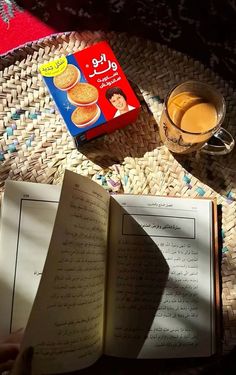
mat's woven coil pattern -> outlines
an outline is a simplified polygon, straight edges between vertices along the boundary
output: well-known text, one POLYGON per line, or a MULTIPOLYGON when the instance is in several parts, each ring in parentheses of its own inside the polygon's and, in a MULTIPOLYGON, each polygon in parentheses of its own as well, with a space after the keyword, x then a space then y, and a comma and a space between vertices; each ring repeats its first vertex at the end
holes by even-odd
POLYGON ((160 143, 157 126, 162 108, 162 101, 170 88, 181 81, 192 79, 204 81, 213 85, 225 96, 227 105, 227 114, 225 126, 235 137, 236 129, 236 94, 225 82, 197 62, 157 44, 125 35, 112 33, 105 35, 98 33, 69 33, 48 38, 23 47, 5 56, 0 62, 0 174, 1 192, 6 178, 50 183, 60 183, 66 167, 84 175, 88 175, 109 190, 136 193, 187 196, 217 197, 218 204, 222 204, 222 236, 223 240, 222 275, 222 290, 224 333, 224 351, 230 350, 236 343, 236 167, 236 154, 235 149, 229 156, 211 157, 200 153, 176 158, 160 143), (92 142, 78 152, 57 111, 38 72, 39 65, 56 57, 76 51, 104 37, 109 40, 116 55, 129 79, 138 85, 151 112, 144 106, 137 123, 103 138, 92 142))

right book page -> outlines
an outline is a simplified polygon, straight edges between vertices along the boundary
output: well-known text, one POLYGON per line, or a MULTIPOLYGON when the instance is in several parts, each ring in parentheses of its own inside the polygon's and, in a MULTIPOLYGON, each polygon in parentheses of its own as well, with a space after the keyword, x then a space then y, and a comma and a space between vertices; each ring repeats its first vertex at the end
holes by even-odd
POLYGON ((107 303, 105 353, 112 356, 136 358, 168 358, 210 356, 215 352, 215 303, 213 205, 212 200, 148 196, 118 195, 111 197, 110 207, 109 262, 107 281, 107 303))

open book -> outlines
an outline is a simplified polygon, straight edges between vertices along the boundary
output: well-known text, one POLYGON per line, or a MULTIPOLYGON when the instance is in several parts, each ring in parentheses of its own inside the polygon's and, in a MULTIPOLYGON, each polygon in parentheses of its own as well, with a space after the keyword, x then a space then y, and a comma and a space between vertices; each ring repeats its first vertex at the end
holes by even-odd
POLYGON ((119 357, 140 358, 173 358, 210 356, 216 352, 216 331, 218 292, 218 280, 215 233, 215 206, 212 200, 168 197, 127 195, 110 195, 99 185, 87 178, 66 170, 52 235, 41 279, 25 332, 23 347, 34 346, 33 374, 69 372, 90 366, 103 354, 119 357))
POLYGON ((0 343, 8 334, 26 326, 35 296, 38 288, 49 245, 56 214, 60 196, 61 186, 6 180, 5 190, 1 213, 0 252, 0 294, 1 298, 0 309, 0 343))

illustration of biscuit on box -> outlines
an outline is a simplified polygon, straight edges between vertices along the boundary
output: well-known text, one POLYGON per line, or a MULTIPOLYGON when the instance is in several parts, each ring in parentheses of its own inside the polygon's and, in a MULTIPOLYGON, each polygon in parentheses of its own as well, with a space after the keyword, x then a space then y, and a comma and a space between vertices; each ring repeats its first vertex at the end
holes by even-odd
POLYGON ((107 42, 100 42, 92 46, 68 56, 63 56, 56 60, 47 63, 40 66, 40 71, 49 90, 65 122, 70 133, 73 137, 77 146, 93 138, 125 126, 135 121, 140 108, 140 104, 111 49, 107 42))

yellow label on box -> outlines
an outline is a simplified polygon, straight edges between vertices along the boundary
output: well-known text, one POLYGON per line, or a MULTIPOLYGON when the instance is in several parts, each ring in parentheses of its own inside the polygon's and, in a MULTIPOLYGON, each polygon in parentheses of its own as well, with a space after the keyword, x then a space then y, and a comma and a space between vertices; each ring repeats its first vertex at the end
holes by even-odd
POLYGON ((46 77, 53 77, 58 75, 62 73, 66 68, 68 63, 67 64, 67 60, 65 56, 63 56, 58 59, 44 64, 39 67, 40 74, 46 77))

